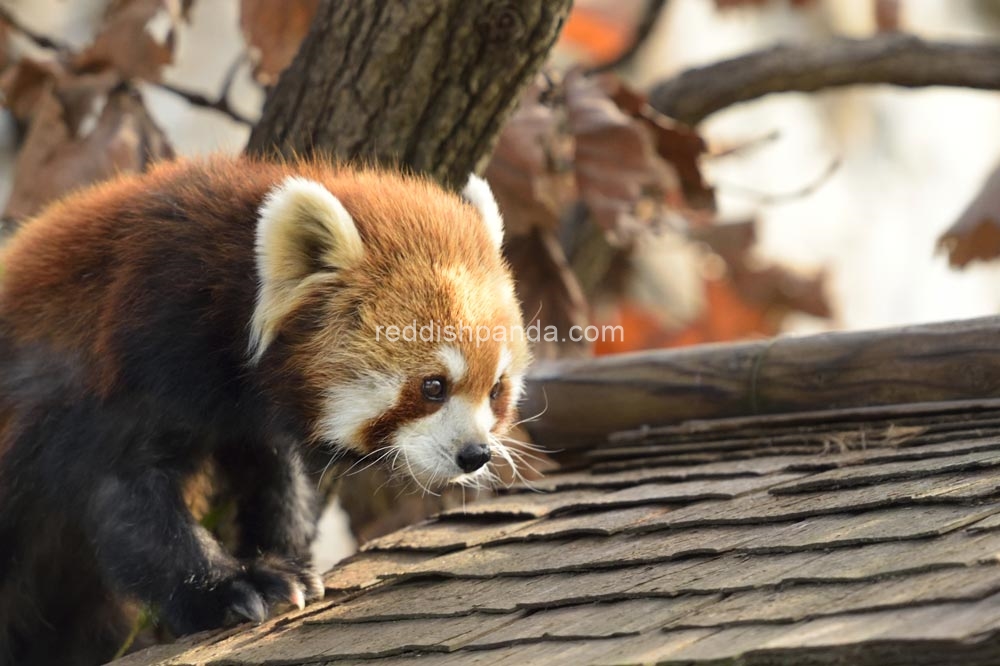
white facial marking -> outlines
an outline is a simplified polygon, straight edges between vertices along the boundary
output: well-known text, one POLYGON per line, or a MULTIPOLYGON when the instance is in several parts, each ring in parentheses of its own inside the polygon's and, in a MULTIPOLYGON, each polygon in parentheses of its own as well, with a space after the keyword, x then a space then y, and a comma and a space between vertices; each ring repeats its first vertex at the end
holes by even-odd
POLYGON ((494 245, 498 248, 502 245, 504 233, 504 225, 497 203, 487 181, 471 173, 469 179, 462 193, 463 197, 479 210, 493 241, 494 245))
POLYGON ((523 395, 524 391, 524 376, 513 374, 509 376, 510 396, 510 404, 515 405, 519 402, 523 395))
POLYGON ((406 470, 420 481, 428 484, 450 480, 463 474, 456 461, 456 457, 460 448, 467 443, 490 443, 490 431, 495 424, 495 418, 488 401, 474 403, 463 397, 451 398, 441 409, 432 414, 405 424, 395 432, 394 444, 403 452, 406 470))
POLYGON ((450 345, 441 346, 437 351, 437 355, 446 369, 450 380, 454 383, 461 381, 466 376, 468 369, 467 363, 465 357, 459 349, 450 345))
POLYGON ((522 375, 508 374, 513 363, 513 356, 509 348, 505 346, 502 348, 496 378, 496 382, 505 375, 508 375, 509 390, 510 400, 511 404, 516 404, 522 396, 524 388, 524 379, 522 375))
POLYGON ((388 375, 372 374, 328 390, 319 427, 323 437, 328 440, 350 447, 360 446, 361 429, 372 420, 387 412, 397 403, 405 382, 405 378, 388 375))
POLYGON ((509 369, 512 363, 513 359, 512 355, 508 347, 504 346, 501 350, 500 357, 497 370, 494 381, 498 381, 509 369))

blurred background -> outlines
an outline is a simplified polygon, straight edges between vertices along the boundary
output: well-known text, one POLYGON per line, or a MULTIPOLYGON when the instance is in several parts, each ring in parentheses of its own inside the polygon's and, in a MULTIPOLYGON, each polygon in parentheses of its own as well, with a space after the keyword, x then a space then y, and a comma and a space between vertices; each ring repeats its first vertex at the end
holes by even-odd
MULTIPOLYGON (((998 314, 1000 298, 1000 178, 990 179, 1000 157, 1000 92, 962 87, 861 85, 774 94, 726 106, 702 118, 672 118, 662 102, 671 81, 688 71, 789 43, 816 53, 847 38, 870 41, 906 33, 940 45, 981 45, 986 48, 1000 37, 1000 0, 578 0, 549 66, 524 95, 485 169, 508 222, 507 248, 527 317, 561 329, 588 323, 622 326, 623 335, 590 343, 539 344, 539 358, 571 357, 830 330, 869 328, 998 314)), ((242 151, 267 91, 298 49, 318 0, 2 0, 0 20, 0 207, 7 230, 68 190, 171 156, 242 151)), ((328 511, 321 567, 351 548, 342 512, 328 511)), ((705 90, 717 83, 711 70, 702 70, 705 90)))

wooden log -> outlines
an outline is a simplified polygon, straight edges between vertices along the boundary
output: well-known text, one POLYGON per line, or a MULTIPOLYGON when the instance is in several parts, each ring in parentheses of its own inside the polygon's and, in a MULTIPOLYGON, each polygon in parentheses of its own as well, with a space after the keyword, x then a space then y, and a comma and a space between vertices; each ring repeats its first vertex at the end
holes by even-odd
POLYGON ((541 418, 525 424, 535 441, 555 449, 595 445, 614 432, 646 426, 662 426, 696 420, 913 403, 1000 398, 1000 316, 969 320, 871 331, 833 333, 750 342, 642 352, 591 359, 542 363, 533 369, 527 383, 527 396, 521 412, 526 417, 541 413, 541 418))

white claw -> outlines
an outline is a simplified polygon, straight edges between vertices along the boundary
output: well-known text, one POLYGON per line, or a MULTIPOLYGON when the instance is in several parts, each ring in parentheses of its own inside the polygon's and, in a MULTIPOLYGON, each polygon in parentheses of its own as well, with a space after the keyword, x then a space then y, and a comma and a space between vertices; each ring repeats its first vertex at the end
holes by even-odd
POLYGON ((304 609, 306 604, 304 590, 299 584, 296 584, 293 591, 291 601, 293 605, 297 607, 300 610, 304 609))

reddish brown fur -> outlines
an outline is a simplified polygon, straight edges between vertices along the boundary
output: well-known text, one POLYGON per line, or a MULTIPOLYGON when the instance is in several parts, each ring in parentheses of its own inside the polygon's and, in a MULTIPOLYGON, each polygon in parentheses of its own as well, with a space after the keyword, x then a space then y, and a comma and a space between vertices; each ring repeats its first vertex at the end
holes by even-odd
MULTIPOLYGON (((376 326, 437 321, 512 327, 519 323, 518 307, 510 289, 507 269, 474 208, 457 197, 441 197, 435 185, 419 178, 374 171, 341 170, 320 162, 271 163, 222 158, 199 163, 168 163, 143 176, 124 176, 53 207, 15 236, 0 256, 7 275, 0 296, 0 306, 13 338, 22 343, 44 341, 56 349, 81 354, 92 368, 91 383, 104 395, 120 386, 123 360, 114 336, 145 324, 135 319, 146 296, 134 288, 153 256, 168 261, 163 241, 174 229, 150 230, 149 225, 169 226, 170 207, 201 212, 198 238, 188 239, 178 232, 174 251, 195 254, 195 263, 218 279, 214 300, 228 305, 208 314, 222 330, 242 329, 250 315, 254 269, 250 252, 257 208, 268 191, 290 174, 321 182, 341 200, 354 219, 367 251, 363 266, 331 276, 288 321, 274 346, 281 350, 263 361, 269 373, 294 380, 297 406, 303 417, 314 416, 318 409, 313 399, 345 373, 392 370, 413 378, 427 372, 432 346, 419 343, 376 343, 376 326), (336 321, 355 316, 357 335, 346 336, 336 321), (442 281, 442 270, 457 266, 461 269, 454 283, 442 281), (350 363, 316 362, 336 356, 350 363), (411 269, 398 270, 401 261, 411 269)), ((467 340, 456 344, 468 360, 469 374, 454 392, 482 398, 490 391, 498 358, 498 347, 467 340)), ((517 365, 524 367, 527 352, 522 345, 512 345, 517 365)), ((401 405, 398 418, 408 418, 420 411, 401 405)), ((180 289, 190 276, 179 273, 173 277, 180 289)))
POLYGON ((120 646, 127 629, 122 601, 132 597, 152 606, 175 634, 217 627, 236 615, 259 621, 273 605, 323 591, 309 567, 309 545, 315 533, 316 502, 299 445, 318 441, 366 451, 389 442, 403 453, 413 479, 454 479, 486 468, 460 452, 496 441, 512 418, 511 386, 528 363, 525 341, 479 344, 471 337, 453 343, 468 369, 447 390, 462 400, 441 411, 421 395, 421 378, 445 374, 459 362, 435 343, 378 341, 378 327, 429 323, 514 328, 521 324, 511 278, 496 246, 499 221, 489 226, 475 207, 419 178, 334 167, 318 162, 267 163, 243 157, 171 163, 70 196, 21 228, 0 253, 0 621, 0 664, 8 654, 27 664, 103 662, 120 646), (206 464, 235 497, 238 547, 228 554, 193 521, 182 500, 203 497, 206 464), (511 371, 492 406, 497 426, 485 407, 502 357, 512 356, 511 371), (399 427, 429 413, 428 433, 399 427), (292 175, 319 182, 329 193, 308 183, 285 182, 292 175), (295 208, 311 192, 320 205, 295 208))

